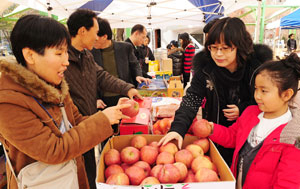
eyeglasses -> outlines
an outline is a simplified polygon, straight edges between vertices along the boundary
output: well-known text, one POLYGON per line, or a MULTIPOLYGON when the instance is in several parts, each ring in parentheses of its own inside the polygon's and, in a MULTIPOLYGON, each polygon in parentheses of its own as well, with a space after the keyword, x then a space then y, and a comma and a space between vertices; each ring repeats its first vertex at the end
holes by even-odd
POLYGON ((215 45, 209 45, 208 48, 209 51, 211 51, 211 53, 217 53, 219 49, 223 54, 227 54, 232 52, 235 48, 233 47, 226 47, 226 46, 219 48, 215 45))

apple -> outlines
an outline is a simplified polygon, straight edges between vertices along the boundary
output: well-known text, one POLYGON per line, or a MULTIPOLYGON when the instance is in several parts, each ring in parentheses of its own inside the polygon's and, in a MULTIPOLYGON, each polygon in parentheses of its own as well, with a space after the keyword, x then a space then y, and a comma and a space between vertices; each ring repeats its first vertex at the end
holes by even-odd
POLYGON ((187 176, 183 182, 184 183, 186 183, 197 182, 194 174, 192 170, 189 170, 187 176))
POLYGON ((116 164, 113 164, 109 166, 105 169, 105 178, 107 178, 111 175, 118 173, 124 173, 124 171, 122 167, 120 165, 116 164))
POLYGON ((157 148, 158 151, 159 149, 158 142, 156 141, 154 141, 152 142, 148 145, 156 148, 157 148))
POLYGON ((139 161, 134 164, 133 165, 133 166, 137 166, 143 169, 145 173, 146 177, 150 175, 151 169, 150 165, 146 162, 144 161, 139 161))
POLYGON ((125 116, 133 117, 137 115, 139 111, 139 106, 138 102, 135 101, 130 99, 126 99, 128 100, 121 101, 121 104, 128 104, 132 105, 130 107, 121 109, 122 114, 127 115, 125 116))
POLYGON ((139 185, 146 176, 144 170, 141 168, 137 166, 132 166, 128 168, 125 171, 126 174, 129 178, 131 185, 139 185))
POLYGON ((216 172, 210 169, 206 168, 201 168, 196 172, 195 177, 195 179, 199 182, 209 182, 218 181, 220 180, 216 172))
POLYGON ((208 137, 211 133, 212 129, 208 121, 204 119, 199 119, 201 120, 195 120, 197 121, 193 122, 192 126, 193 134, 198 137, 200 138, 204 138, 208 137))
POLYGON ((202 149, 199 145, 193 144, 189 144, 185 149, 191 152, 194 158, 198 157, 199 156, 203 156, 204 154, 203 150, 202 149))
POLYGON ((157 164, 170 164, 174 163, 174 157, 171 153, 167 152, 162 152, 157 156, 156 163, 157 164))
POLYGON ((172 120, 168 118, 162 118, 164 119, 160 120, 159 125, 159 130, 163 133, 161 134, 166 134, 169 130, 171 126, 171 124, 173 120, 172 120))
POLYGON ((121 158, 122 162, 126 163, 130 165, 133 164, 138 161, 140 157, 140 153, 138 149, 130 146, 126 146, 128 147, 123 148, 121 152, 121 158))
POLYGON ((126 169, 130 167, 131 166, 126 163, 122 163, 121 166, 124 171, 124 173, 126 169))
POLYGON ((181 181, 185 180, 186 176, 187 178, 188 170, 185 164, 181 162, 177 162, 173 164, 177 169, 178 167, 179 172, 181 176, 179 180, 180 181, 181 181))
POLYGON ((213 163, 206 158, 207 157, 202 156, 198 156, 198 157, 194 159, 192 163, 191 168, 195 174, 200 168, 204 168, 202 167, 207 168, 213 170, 214 168, 213 163))
POLYGON ((185 164, 187 168, 190 168, 192 162, 194 158, 192 154, 189 150, 185 149, 183 149, 181 150, 177 152, 176 151, 175 157, 175 161, 177 162, 181 162, 185 164))
POLYGON ((173 155, 175 155, 176 152, 178 152, 178 150, 177 146, 173 143, 170 142, 160 147, 160 152, 168 152, 172 154, 173 155))
POLYGON ((108 177, 108 179, 106 181, 107 184, 116 185, 129 185, 129 177, 124 173, 116 173, 118 174, 114 174, 108 177))
POLYGON ((172 164, 165 164, 161 169, 158 175, 158 178, 161 183, 176 183, 180 180, 181 176, 179 171, 177 167, 172 164))
POLYGON ((120 158, 120 154, 118 150, 114 149, 111 149, 105 153, 104 157, 104 161, 107 166, 114 164, 120 164, 121 162, 120 158))
POLYGON ((160 171, 163 166, 162 164, 157 164, 159 165, 155 165, 151 170, 150 175, 154 177, 158 178, 158 175, 160 171))
POLYGON ((153 177, 148 177, 146 178, 142 181, 140 185, 149 185, 160 184, 159 180, 157 178, 153 177))
POLYGON ((207 138, 201 138, 197 140, 192 143, 198 145, 203 149, 204 154, 205 153, 209 152, 208 151, 210 146, 209 141, 207 138))
POLYGON ((132 146, 140 150, 143 146, 147 145, 147 140, 144 136, 138 135, 134 136, 131 140, 131 146, 132 146))
POLYGON ((146 146, 142 147, 142 148, 140 152, 140 156, 141 160, 146 162, 151 165, 154 164, 157 158, 158 154, 158 148, 156 148, 152 146, 146 146))

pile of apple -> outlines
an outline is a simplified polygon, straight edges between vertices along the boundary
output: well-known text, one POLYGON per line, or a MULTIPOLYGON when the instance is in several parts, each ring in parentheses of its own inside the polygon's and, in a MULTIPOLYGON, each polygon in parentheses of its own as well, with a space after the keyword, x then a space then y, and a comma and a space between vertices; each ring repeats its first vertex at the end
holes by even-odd
POLYGON ((167 133, 171 127, 171 123, 173 122, 174 118, 174 117, 170 118, 164 118, 156 121, 154 125, 153 123, 153 134, 159 135, 163 135, 167 133))
POLYGON ((159 147, 157 140, 147 145, 147 141, 145 137, 138 135, 132 138, 131 145, 124 148, 120 152, 115 149, 110 149, 104 156, 104 161, 106 166, 105 173, 106 183, 116 185, 142 185, 149 184, 172 183, 176 183, 181 182, 185 183, 192 182, 202 182, 219 181, 216 165, 211 161, 210 157, 204 154, 209 150, 209 142, 207 138, 201 138, 188 145, 183 150, 178 150, 177 146, 173 143, 168 143, 165 145, 159 147))

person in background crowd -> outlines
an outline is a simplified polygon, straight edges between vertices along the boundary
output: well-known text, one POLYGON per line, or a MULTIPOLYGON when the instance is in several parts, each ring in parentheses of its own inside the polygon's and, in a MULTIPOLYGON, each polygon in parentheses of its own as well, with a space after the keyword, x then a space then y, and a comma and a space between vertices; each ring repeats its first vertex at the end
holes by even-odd
POLYGON ((299 160, 300 154, 300 137, 299 133, 300 127, 299 123, 293 124, 288 124, 292 119, 298 119, 291 111, 289 107, 289 103, 295 96, 298 90, 298 83, 300 76, 300 59, 294 52, 285 60, 267 62, 261 65, 256 72, 255 87, 255 91, 254 95, 257 105, 255 106, 249 106, 233 125, 228 128, 217 124, 209 123, 213 129, 212 134, 208 137, 215 142, 228 148, 235 148, 233 159, 234 164, 231 167, 232 172, 237 179, 237 189, 246 188, 300 188, 300 164, 299 160))
POLYGON ((150 37, 147 35, 143 44, 142 45, 137 47, 138 52, 139 50, 140 59, 140 63, 142 70, 143 76, 146 78, 151 78, 149 79, 153 78, 147 74, 148 70, 148 65, 149 61, 154 61, 155 59, 154 55, 153 55, 152 51, 148 46, 150 42, 150 37))
MULTIPOLYGON (((126 82, 134 84, 133 79, 139 83, 144 82, 149 83, 152 81, 143 77, 142 78, 142 73, 138 61, 135 56, 132 48, 130 44, 123 42, 117 42, 112 40, 112 31, 109 22, 105 19, 99 18, 98 16, 97 20, 99 27, 98 35, 98 39, 95 44, 93 50, 91 51, 94 57, 95 61, 99 66, 103 67, 105 71, 109 72, 112 75, 121 79, 126 82)), ((101 98, 108 107, 113 106, 117 104, 119 99, 124 96, 117 93, 108 92, 104 92, 101 98)))
MULTIPOLYGON (((111 125, 119 122, 120 119, 128 117, 122 115, 120 109, 130 106, 124 104, 109 108, 103 111, 95 112, 90 117, 81 115, 72 100, 68 91, 68 85, 64 78, 64 73, 69 65, 67 49, 71 42, 69 34, 65 26, 51 18, 38 15, 27 15, 20 18, 15 25, 12 31, 10 38, 13 52, 16 59, 4 58, 0 59, 0 109, 0 141, 7 151, 9 158, 12 163, 13 170, 17 176, 24 167, 29 168, 27 165, 38 162, 54 165, 61 164, 69 161, 76 160, 78 183, 80 189, 87 189, 89 186, 87 178, 82 155, 93 147, 113 134, 111 125), (65 128, 71 125, 69 131, 65 128), (62 114, 64 109, 66 114, 62 114)), ((18 187, 9 165, 6 165, 7 183, 7 189, 17 189, 18 187)))
POLYGON ((184 87, 186 86, 189 81, 190 77, 190 75, 192 67, 192 59, 195 54, 195 47, 189 37, 189 34, 185 32, 179 35, 179 39, 181 46, 184 50, 183 67, 183 79, 184 87))
POLYGON ((168 53, 168 58, 171 58, 173 63, 173 75, 176 76, 180 76, 182 74, 183 62, 183 51, 179 46, 178 42, 174 40, 172 40, 169 44, 167 48, 169 48, 168 53))
POLYGON ((297 47, 297 44, 295 39, 294 38, 294 34, 291 34, 288 36, 289 38, 287 42, 287 49, 288 53, 290 53, 296 51, 297 47))
MULTIPOLYGON (((135 96, 142 98, 132 84, 127 83, 124 81, 113 76, 95 63, 93 55, 90 52, 94 46, 95 42, 98 38, 97 34, 99 29, 96 15, 93 11, 86 9, 79 9, 70 15, 67 22, 68 29, 71 36, 71 45, 68 50, 70 64, 65 73, 65 76, 70 88, 70 93, 75 105, 77 106, 81 114, 86 115, 91 115, 97 112, 97 100, 103 91, 107 91, 117 93, 132 98, 135 96)), ((84 153, 86 170, 88 175, 90 187, 92 188, 96 188, 95 182, 96 174, 95 154, 93 148, 85 154, 84 153)))
MULTIPOLYGON (((205 44, 205 58, 196 55, 193 60, 194 64, 197 62, 199 69, 195 69, 195 73, 190 86, 182 100, 180 107, 176 112, 175 117, 170 130, 168 134, 161 139, 160 144, 164 144, 170 140, 177 139, 179 147, 181 147, 183 139, 198 111, 200 106, 202 107, 202 117, 212 122, 226 126, 231 125, 239 116, 247 106, 254 104, 252 75, 254 71, 262 62, 257 58, 257 54, 253 49, 253 43, 250 35, 247 31, 244 23, 238 18, 232 18, 229 17, 218 20, 209 31, 205 44)), ((216 146, 228 165, 231 165, 231 160, 233 153, 233 149, 228 149, 221 146, 216 146)))
MULTIPOLYGON (((145 27, 144 26, 140 24, 137 24, 133 26, 131 30, 131 36, 124 41, 127 42, 131 44, 133 49, 134 49, 134 53, 138 61, 140 62, 140 60, 142 57, 142 56, 138 50, 137 47, 143 45, 147 35, 147 31, 145 27)), ((137 82, 135 85, 137 86, 137 82)))

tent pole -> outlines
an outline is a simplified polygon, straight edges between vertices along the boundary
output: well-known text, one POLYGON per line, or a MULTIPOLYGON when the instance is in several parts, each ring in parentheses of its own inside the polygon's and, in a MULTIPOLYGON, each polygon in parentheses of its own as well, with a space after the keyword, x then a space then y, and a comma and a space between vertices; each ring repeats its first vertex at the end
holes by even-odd
POLYGON ((264 24, 265 20, 265 8, 266 0, 262 0, 262 14, 260 24, 260 35, 259 42, 262 43, 264 42, 264 34, 265 22, 264 24))
POLYGON ((260 21, 261 13, 261 2, 262 4, 261 0, 258 0, 258 4, 256 14, 256 20, 255 33, 254 42, 257 43, 258 43, 259 35, 258 31, 259 32, 260 21))

